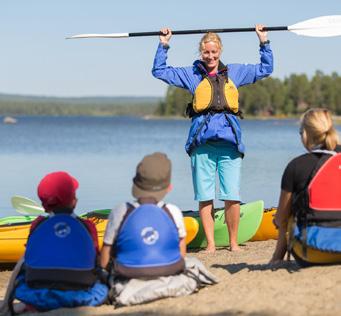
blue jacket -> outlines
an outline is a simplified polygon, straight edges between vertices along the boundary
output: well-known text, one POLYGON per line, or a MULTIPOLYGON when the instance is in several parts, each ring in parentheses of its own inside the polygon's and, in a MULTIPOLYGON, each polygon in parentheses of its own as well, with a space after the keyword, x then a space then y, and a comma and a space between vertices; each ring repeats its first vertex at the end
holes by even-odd
MULTIPOLYGON (((202 114, 197 115, 192 118, 192 122, 185 148, 189 155, 194 146, 198 146, 210 140, 217 141, 232 141, 237 147, 239 151, 243 154, 245 149, 241 139, 241 131, 238 119, 232 114, 217 113, 213 115, 209 114, 202 114), (218 129, 229 127, 230 134, 222 138, 218 135, 216 124, 218 124, 218 129), (197 135, 198 128, 204 123, 204 130, 197 135), (233 133, 233 138, 232 140, 231 133, 233 133), (212 117, 207 117, 209 115, 212 117)), ((167 65, 167 53, 170 46, 164 46, 160 43, 157 49, 154 61, 152 72, 153 76, 161 80, 170 85, 185 89, 189 91, 193 96, 197 87, 203 78, 201 72, 198 68, 199 59, 195 61, 192 66, 184 67, 173 67, 167 65)), ((273 70, 273 55, 269 44, 260 47, 260 64, 227 64, 228 72, 228 76, 233 82, 237 88, 241 86, 253 83, 270 75, 273 70)))

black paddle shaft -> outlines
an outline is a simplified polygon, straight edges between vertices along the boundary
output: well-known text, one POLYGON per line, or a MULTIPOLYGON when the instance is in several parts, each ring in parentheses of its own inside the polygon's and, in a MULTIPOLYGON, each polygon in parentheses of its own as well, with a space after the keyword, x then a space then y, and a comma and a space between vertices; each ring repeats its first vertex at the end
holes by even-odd
MULTIPOLYGON (((218 33, 235 32, 254 32, 256 28, 228 28, 226 29, 206 29, 188 30, 172 31, 172 34, 175 35, 198 34, 200 34, 210 32, 218 33)), ((129 37, 150 36, 158 36, 163 34, 159 31, 157 32, 141 32, 129 33, 129 37)), ((265 26, 264 31, 287 31, 289 27, 285 26, 278 26, 276 27, 266 27, 265 26)))

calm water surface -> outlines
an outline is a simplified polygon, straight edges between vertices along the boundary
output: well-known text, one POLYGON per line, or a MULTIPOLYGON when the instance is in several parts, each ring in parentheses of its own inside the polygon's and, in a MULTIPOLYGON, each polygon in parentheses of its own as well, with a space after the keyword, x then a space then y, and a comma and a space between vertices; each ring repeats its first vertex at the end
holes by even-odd
MULTIPOLYGON (((105 208, 110 208, 119 203, 130 199, 131 181, 134 175, 136 165, 145 154, 160 151, 167 153, 173 164, 173 173, 172 177, 173 189, 166 200, 173 202, 183 209, 197 209, 193 197, 189 158, 184 150, 189 124, 188 120, 150 120, 128 117, 19 117, 17 124, 11 125, 0 124, 0 164, 1 168, 0 189, 0 217, 15 214, 10 202, 12 195, 22 195, 37 200, 36 187, 42 177, 49 172, 61 170, 68 171, 77 178, 79 182, 77 213, 87 210, 105 208)), ((244 160, 242 174, 242 198, 244 202, 263 199, 268 207, 277 205, 281 174, 288 161, 304 151, 299 139, 297 120, 243 120, 242 125, 247 152, 244 160)), ((217 200, 218 206, 223 204, 217 200)))

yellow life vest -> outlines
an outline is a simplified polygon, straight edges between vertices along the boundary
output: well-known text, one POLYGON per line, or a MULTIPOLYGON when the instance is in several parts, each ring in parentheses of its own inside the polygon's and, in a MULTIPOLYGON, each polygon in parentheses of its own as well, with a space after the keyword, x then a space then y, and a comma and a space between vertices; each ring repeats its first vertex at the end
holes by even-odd
POLYGON ((239 112, 239 104, 238 100, 239 96, 239 93, 235 85, 231 79, 226 77, 225 73, 221 74, 218 74, 212 77, 206 75, 203 80, 200 82, 195 91, 192 104, 193 104, 193 110, 198 113, 208 110, 220 112, 226 110, 230 111, 236 114, 239 112))

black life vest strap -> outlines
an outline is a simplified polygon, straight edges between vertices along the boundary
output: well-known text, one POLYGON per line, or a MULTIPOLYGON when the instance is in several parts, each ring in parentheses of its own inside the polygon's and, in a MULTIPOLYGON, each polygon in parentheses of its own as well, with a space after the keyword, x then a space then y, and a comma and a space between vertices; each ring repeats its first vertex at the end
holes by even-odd
POLYGON ((240 119, 244 119, 244 116, 242 111, 240 110, 237 111, 239 112, 234 112, 230 110, 226 109, 220 111, 211 109, 210 108, 200 112, 200 113, 195 112, 193 108, 193 103, 191 102, 189 103, 188 103, 186 108, 184 112, 184 117, 188 117, 191 118, 197 115, 205 115, 210 114, 212 115, 220 113, 224 113, 236 116, 240 118, 240 119))
POLYGON ((289 222, 288 226, 289 232, 289 236, 287 246, 287 261, 290 261, 290 256, 292 252, 294 241, 294 237, 293 239, 295 227, 297 224, 297 220, 295 216, 291 216, 293 217, 289 218, 289 222))
MULTIPOLYGON (((307 189, 310 183, 317 172, 321 167, 330 157, 326 156, 322 154, 319 158, 317 162, 311 172, 301 191, 296 194, 297 197, 302 196, 302 198, 305 193, 307 194, 307 189)), ((305 199, 303 202, 304 205, 299 210, 295 211, 295 215, 298 219, 299 222, 301 218, 301 216, 306 217, 307 209, 309 209, 308 199, 307 195, 305 199)), ((300 224, 300 222, 297 223, 300 224)))
MULTIPOLYGON (((298 210, 295 210, 295 215, 294 213, 295 221, 301 228, 302 240, 301 239, 303 257, 307 259, 307 229, 308 223, 307 212, 309 212, 309 203, 308 199, 309 199, 307 190, 310 183, 317 172, 321 167, 330 157, 329 155, 325 155, 323 151, 316 151, 316 154, 322 153, 314 167, 311 172, 306 182, 305 183, 303 189, 295 196, 299 199, 304 199, 299 203, 300 207, 298 210)), ((294 231, 295 225, 292 225, 291 231, 289 235, 289 240, 287 249, 289 257, 292 251, 294 231)))

